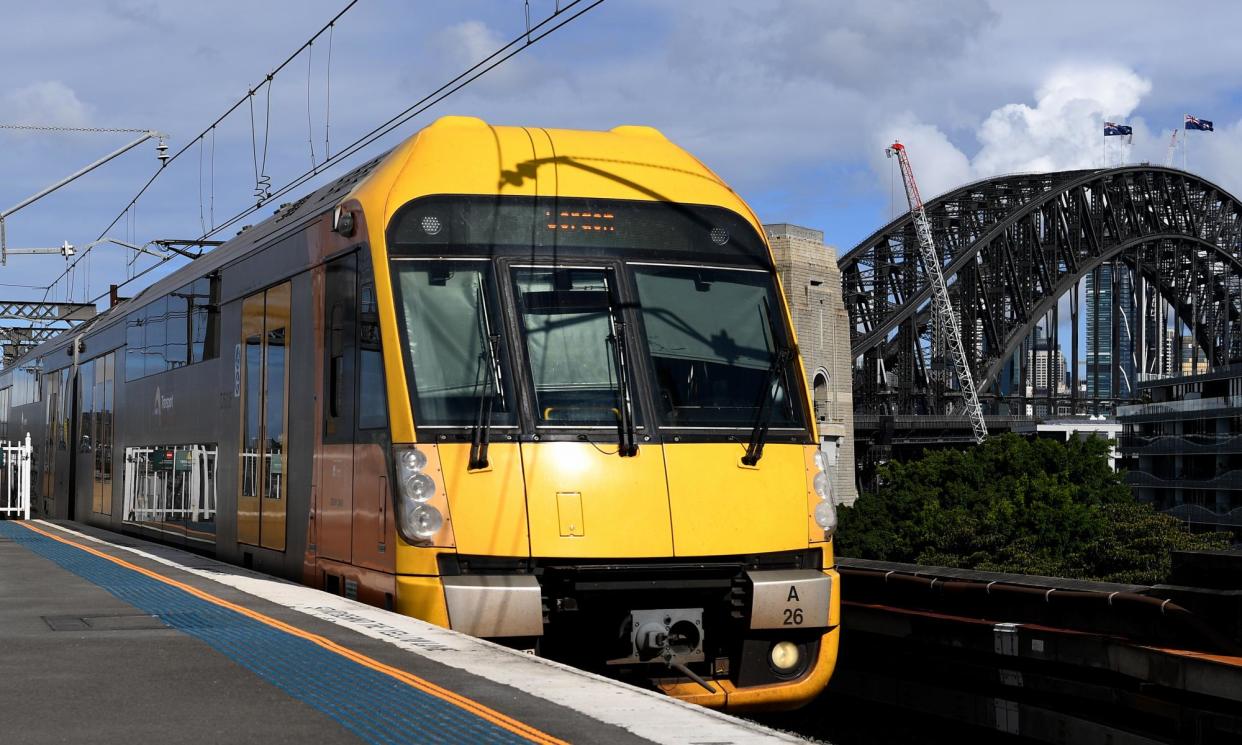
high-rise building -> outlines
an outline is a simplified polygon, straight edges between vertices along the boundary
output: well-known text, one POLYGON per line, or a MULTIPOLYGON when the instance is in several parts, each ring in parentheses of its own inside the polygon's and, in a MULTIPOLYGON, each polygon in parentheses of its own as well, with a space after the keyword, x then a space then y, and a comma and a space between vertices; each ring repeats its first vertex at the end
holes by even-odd
POLYGON ((1086 393, 1088 398, 1110 399, 1131 397, 1135 391, 1136 371, 1134 352, 1135 346, 1136 307, 1131 272, 1122 264, 1103 264, 1086 276, 1086 362, 1085 373, 1086 393))
MULTIPOLYGON (((1027 367, 1026 385, 1036 397, 1052 395, 1068 395, 1069 389, 1066 377, 1067 369, 1066 359, 1060 347, 1054 347, 1053 340, 1046 335, 1042 327, 1037 327, 1033 343, 1033 366, 1029 361, 1027 367)), ((1027 360, 1032 360, 1032 355, 1028 354, 1027 360)))

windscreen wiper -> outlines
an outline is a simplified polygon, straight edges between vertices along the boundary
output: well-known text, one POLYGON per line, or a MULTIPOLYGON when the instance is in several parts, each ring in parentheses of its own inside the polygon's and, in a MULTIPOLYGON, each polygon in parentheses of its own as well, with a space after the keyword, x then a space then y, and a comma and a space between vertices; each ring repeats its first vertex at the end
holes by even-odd
POLYGON ((775 351, 772 363, 768 370, 763 387, 763 393, 755 424, 752 430, 746 453, 741 460, 745 466, 755 466, 762 457, 765 442, 767 438, 779 381, 787 371, 792 352, 789 347, 779 346, 775 351))
POLYGON ((620 409, 618 420, 619 437, 618 446, 618 454, 622 457, 632 457, 637 455, 638 449, 636 431, 628 381, 628 359, 625 342, 625 321, 610 315, 611 333, 606 340, 612 348, 617 374, 617 390, 620 409))
POLYGON ((476 288, 484 335, 484 348, 481 354, 488 374, 484 389, 480 394, 479 406, 472 432, 471 447, 467 470, 483 469, 489 466, 488 454, 491 420, 495 399, 500 396, 502 409, 505 405, 499 360, 500 335, 491 333, 485 300, 480 286, 476 288))
POLYGON ((485 468, 489 465, 488 454, 492 413, 497 396, 502 396, 498 367, 498 357, 499 335, 489 335, 486 340, 485 347, 487 359, 488 379, 479 401, 479 407, 472 433, 471 448, 468 469, 473 470, 485 468))

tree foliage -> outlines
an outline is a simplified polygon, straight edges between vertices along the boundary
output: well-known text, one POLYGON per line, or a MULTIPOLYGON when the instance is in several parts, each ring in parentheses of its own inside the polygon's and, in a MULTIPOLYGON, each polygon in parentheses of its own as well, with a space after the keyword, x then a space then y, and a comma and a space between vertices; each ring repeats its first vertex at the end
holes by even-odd
POLYGON ((982 570, 1148 584, 1165 581, 1170 570, 1170 550, 1224 548, 1228 538, 1219 534, 1191 534, 1176 520, 1134 499, 1120 477, 1107 466, 1108 442, 1099 438, 1064 443, 1047 439, 1026 439, 1009 434, 993 437, 974 449, 932 451, 918 461, 886 464, 879 469, 879 491, 861 496, 853 508, 843 510, 836 542, 839 554, 855 557, 982 570))

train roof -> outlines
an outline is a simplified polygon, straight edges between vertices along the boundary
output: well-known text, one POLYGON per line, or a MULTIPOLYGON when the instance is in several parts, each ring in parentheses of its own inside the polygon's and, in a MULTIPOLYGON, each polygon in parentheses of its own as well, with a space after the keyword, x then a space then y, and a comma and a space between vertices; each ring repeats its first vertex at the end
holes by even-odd
POLYGON ((26 360, 45 356, 69 344, 71 339, 90 329, 106 327, 153 301, 197 278, 206 276, 266 245, 298 230, 339 203, 358 182, 370 174, 392 150, 370 160, 295 202, 282 204, 272 216, 239 232, 236 236, 191 262, 141 289, 138 293, 79 325, 33 348, 6 369, 12 369, 20 366, 26 360))
POLYGON ((544 196, 563 195, 721 205, 743 215, 762 236, 761 223, 736 193, 708 168, 653 127, 624 125, 605 132, 492 125, 474 117, 444 116, 391 149, 294 202, 279 206, 274 214, 81 325, 33 348, 7 369, 63 349, 78 334, 111 326, 132 312, 195 279, 210 274, 298 230, 347 199, 354 198, 382 212, 380 226, 386 225, 398 208, 410 200, 433 194, 467 194, 544 196))

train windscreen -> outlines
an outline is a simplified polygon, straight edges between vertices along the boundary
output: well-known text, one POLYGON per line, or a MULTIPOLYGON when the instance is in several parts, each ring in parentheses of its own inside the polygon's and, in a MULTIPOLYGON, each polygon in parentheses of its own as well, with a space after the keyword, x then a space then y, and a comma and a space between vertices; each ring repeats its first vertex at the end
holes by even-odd
POLYGON ((668 427, 752 426, 764 404, 772 408, 768 423, 774 427, 802 427, 800 411, 789 391, 792 361, 780 358, 778 351, 786 344, 779 320, 780 305, 768 272, 724 268, 646 265, 634 264, 633 268, 650 360, 657 385, 657 404, 668 427))
POLYGON ((412 388, 414 411, 419 426, 469 426, 477 417, 481 398, 490 393, 491 423, 496 426, 512 425, 514 421, 510 385, 499 358, 501 351, 496 341, 501 329, 491 268, 487 261, 400 260, 393 263, 399 307, 402 313, 413 383, 412 388))

